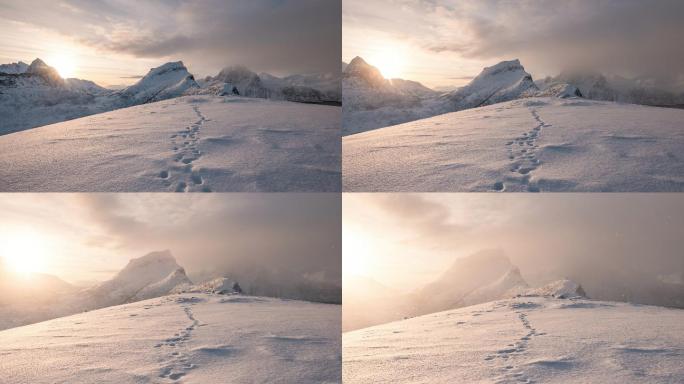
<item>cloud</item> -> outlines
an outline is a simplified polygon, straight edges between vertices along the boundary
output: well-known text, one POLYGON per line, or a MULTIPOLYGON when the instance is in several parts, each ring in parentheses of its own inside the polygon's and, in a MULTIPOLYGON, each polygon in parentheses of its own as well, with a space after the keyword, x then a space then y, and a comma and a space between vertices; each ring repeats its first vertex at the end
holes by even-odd
POLYGON ((578 0, 566 1, 544 0, 508 1, 498 0, 450 0, 413 2, 400 0, 385 0, 363 5, 361 0, 347 0, 344 4, 344 28, 380 31, 389 36, 411 42, 414 48, 430 52, 443 61, 453 55, 466 59, 479 60, 492 64, 500 60, 518 58, 535 73, 554 74, 568 67, 585 67, 607 73, 654 77, 664 81, 681 79, 684 74, 684 51, 678 37, 684 36, 684 2, 677 0, 642 1, 638 0, 578 0))
POLYGON ((0 0, 1 19, 17 21, 52 31, 103 52, 131 55, 135 57, 183 60, 202 71, 215 72, 228 65, 243 64, 258 71, 270 71, 278 73, 330 72, 339 71, 341 37, 340 22, 341 5, 339 1, 295 0, 254 0, 250 1, 200 0, 154 0, 146 1, 124 0, 65 0, 54 2, 32 0, 20 1, 0 0))

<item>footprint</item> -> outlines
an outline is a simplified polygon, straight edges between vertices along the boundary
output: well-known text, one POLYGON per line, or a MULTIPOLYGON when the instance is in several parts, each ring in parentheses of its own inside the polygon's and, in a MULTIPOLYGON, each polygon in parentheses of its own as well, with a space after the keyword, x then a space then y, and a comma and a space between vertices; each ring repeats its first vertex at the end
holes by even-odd
POLYGON ((503 182, 496 182, 494 185, 494 190, 497 191, 503 191, 505 188, 505 186, 503 182))
POLYGON ((169 175, 169 172, 167 171, 162 171, 161 173, 160 171, 159 177, 163 179, 168 179, 169 175))
POLYGON ((184 182, 179 182, 177 186, 175 191, 178 192, 186 192, 187 186, 188 185, 184 182))

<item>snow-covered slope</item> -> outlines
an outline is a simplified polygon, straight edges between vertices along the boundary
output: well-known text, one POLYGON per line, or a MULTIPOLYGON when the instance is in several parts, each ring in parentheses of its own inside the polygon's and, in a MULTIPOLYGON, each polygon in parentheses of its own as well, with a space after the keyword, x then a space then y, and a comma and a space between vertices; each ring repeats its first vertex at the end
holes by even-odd
POLYGON ((484 70, 467 85, 455 91, 443 95, 442 98, 452 106, 451 110, 455 111, 472 108, 513 100, 519 98, 524 94, 538 90, 530 74, 526 72, 521 63, 517 60, 504 61, 493 66, 484 68, 484 70))
POLYGON ((180 267, 176 269, 163 279, 159 281, 150 284, 141 289, 136 293, 131 301, 138 301, 163 296, 175 291, 179 288, 191 286, 192 282, 186 275, 184 268, 180 267))
POLYGON ((623 192, 684 191, 684 111, 680 110, 577 99, 527 98, 474 109, 465 110, 349 136, 343 137, 343 187, 345 191, 545 191, 618 191, 623 192))
MULTIPOLYGON (((128 264, 113 278, 85 291, 83 294, 92 298, 96 307, 102 307, 121 304, 134 299, 138 293, 152 285, 152 291, 162 286, 156 286, 155 283, 162 283, 176 271, 181 268, 177 263, 171 252, 167 251, 153 252, 141 257, 130 260, 128 264)), ((169 288, 166 292, 158 292, 157 297, 169 293, 175 286, 169 288)), ((141 298, 148 298, 152 292, 148 291, 146 296, 141 298)))
POLYGON ((188 71, 182 62, 171 62, 150 70, 150 72, 135 84, 119 92, 118 96, 122 97, 127 105, 137 105, 181 96, 186 92, 193 89, 199 89, 199 85, 195 81, 194 77, 188 71))
POLYGON ((565 300, 548 297, 520 297, 436 313, 359 330, 343 334, 343 382, 348 383, 678 383, 684 381, 684 310, 582 299, 565 300))
POLYGON ((341 190, 339 129, 341 109, 337 107, 235 97, 188 96, 119 110, 6 135, 0 137, 0 191, 219 191, 303 191, 320 192, 341 190))
POLYGON ((0 332, 0 381, 8 383, 190 383, 339 383, 341 374, 340 306, 256 297, 201 294, 183 294, 163 297, 84 313, 0 332))

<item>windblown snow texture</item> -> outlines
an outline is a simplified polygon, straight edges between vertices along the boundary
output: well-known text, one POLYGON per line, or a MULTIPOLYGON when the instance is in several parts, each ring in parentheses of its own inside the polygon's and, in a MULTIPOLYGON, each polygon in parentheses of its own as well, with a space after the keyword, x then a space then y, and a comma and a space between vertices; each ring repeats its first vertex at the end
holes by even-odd
POLYGON ((457 112, 343 137, 343 190, 350 191, 432 192, 501 191, 629 192, 684 191, 684 110, 641 106, 570 98, 526 98, 457 112))
POLYGON ((684 380, 684 348, 684 310, 576 298, 571 300, 536 296, 503 300, 431 314, 350 332, 343 334, 343 382, 348 383, 453 383, 457 382, 526 383, 676 383, 684 380))

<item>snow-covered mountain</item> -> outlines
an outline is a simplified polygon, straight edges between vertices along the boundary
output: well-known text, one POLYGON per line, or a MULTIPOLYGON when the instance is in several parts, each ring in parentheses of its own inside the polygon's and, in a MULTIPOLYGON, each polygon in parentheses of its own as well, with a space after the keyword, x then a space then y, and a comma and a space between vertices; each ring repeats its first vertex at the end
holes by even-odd
POLYGON ((151 69, 148 74, 133 85, 123 90, 116 93, 116 95, 122 98, 126 106, 143 104, 178 97, 191 92, 200 88, 193 75, 189 73, 182 61, 167 63, 159 67, 151 69))
POLYGON ((417 381, 435 383, 475 382, 490 383, 677 383, 684 379, 683 352, 681 347, 684 343, 684 310, 578 298, 562 299, 549 296, 511 298, 407 319, 343 334, 343 377, 345 383, 413 383, 417 381))
POLYGON ((566 71, 555 77, 549 77, 536 82, 517 59, 502 62, 486 68, 467 85, 449 92, 441 93, 408 80, 383 78, 379 70, 358 57, 343 67, 343 134, 348 135, 430 117, 442 114, 524 98, 541 97, 580 98, 655 106, 683 107, 684 103, 684 92, 671 90, 665 85, 650 79, 629 79, 617 76, 607 77, 597 72, 583 71, 566 71))
POLYGON ((210 79, 208 83, 227 83, 232 85, 237 88, 240 96, 259 98, 269 98, 271 91, 264 86, 259 76, 254 72, 243 66, 230 66, 232 67, 227 67, 220 71, 218 75, 210 79))
POLYGON ((368 64, 361 57, 356 57, 346 68, 343 75, 343 134, 347 135, 429 117, 455 111, 482 106, 534 95, 538 90, 530 75, 524 69, 518 60, 505 61, 485 69, 467 85, 454 91, 442 94, 428 88, 417 82, 400 79, 385 80, 378 69, 368 64))
POLYGON ((593 191, 648 192, 684 191, 684 181, 681 177, 684 166, 684 138, 681 134, 684 110, 589 100, 578 98, 526 98, 442 115, 343 137, 343 191, 425 192, 506 191, 568 191, 586 192, 593 191))
POLYGON ((122 108, 176 97, 198 90, 199 86, 182 62, 168 63, 160 67, 151 69, 149 73, 135 84, 120 91, 107 90, 91 81, 78 79, 64 79, 59 76, 58 72, 40 59, 36 59, 22 72, 8 74, 0 72, 0 114, 4 117, 0 122, 0 134, 4 134, 122 108))
POLYGON ((493 66, 484 68, 482 72, 467 85, 455 91, 443 95, 440 97, 451 105, 451 111, 455 111, 472 108, 518 99, 523 95, 530 92, 534 92, 538 90, 530 74, 526 72, 520 61, 516 60, 504 61, 493 66))
POLYGON ((167 286, 167 283, 181 282, 185 276, 184 270, 179 266, 170 251, 153 252, 141 257, 130 260, 126 266, 111 279, 82 292, 95 307, 103 307, 122 304, 137 299, 153 297, 149 294, 155 293, 158 297, 169 293, 176 286, 167 286), (165 292, 160 288, 169 288, 165 292), (141 292, 142 296, 136 297, 141 292))
POLYGON ((130 301, 137 301, 166 295, 173 292, 176 292, 184 287, 192 286, 192 282, 186 275, 184 268, 180 267, 176 269, 163 279, 157 282, 152 283, 139 290, 130 301))
POLYGON ((539 85, 543 90, 561 83, 570 84, 578 88, 584 98, 595 100, 611 101, 636 104, 658 106, 680 106, 684 104, 684 92, 674 90, 666 84, 660 84, 652 79, 644 78, 627 78, 615 75, 607 76, 595 71, 579 70, 565 71, 554 77, 548 77, 538 82, 539 85))
POLYGON ((412 295, 411 302, 410 315, 422 314, 487 302, 505 297, 511 297, 527 289, 528 285, 522 277, 518 268, 510 263, 509 259, 500 251, 483 251, 466 257, 457 259, 452 265, 440 278, 424 287, 412 295))
POLYGON ((79 79, 62 79, 56 70, 37 58, 29 66, 22 62, 4 65, 0 69, 0 115, 4 116, 0 121, 0 135, 31 128, 128 107, 191 95, 236 96, 321 104, 340 104, 339 77, 329 74, 292 75, 281 79, 269 75, 269 85, 265 85, 257 74, 243 66, 226 67, 216 76, 198 82, 181 61, 167 63, 151 70, 135 84, 116 91, 103 88, 91 81, 79 79))
POLYGON ((341 379, 341 306, 261 297, 191 293, 168 296, 91 311, 22 327, 0 331, 0 381, 4 383, 141 383, 339 383, 341 379))
POLYGON ((399 79, 395 83, 399 85, 394 86, 392 82, 384 78, 379 70, 366 62, 360 57, 355 57, 346 67, 342 76, 343 108, 346 117, 347 111, 366 110, 373 110, 384 107, 403 108, 412 108, 420 105, 420 98, 412 90, 423 86, 418 84, 409 85, 399 79))
POLYGON ((240 285, 235 281, 225 278, 194 285, 187 276, 184 269, 178 265, 170 250, 152 252, 139 258, 131 259, 127 265, 112 278, 89 288, 81 289, 74 287, 54 276, 42 274, 26 277, 22 277, 0 270, 0 329, 4 329, 80 312, 129 303, 183 292, 225 294, 232 293, 241 293, 240 285))
POLYGON ((29 66, 29 64, 27 64, 21 61, 15 63, 4 64, 0 64, 0 74, 19 74, 24 73, 28 70, 29 66))
POLYGON ((311 74, 300 74, 283 77, 279 77, 266 73, 260 73, 259 76, 266 87, 271 90, 271 98, 281 98, 285 100, 300 102, 338 104, 341 102, 341 87, 339 74, 328 73, 324 74, 315 73, 311 74))

